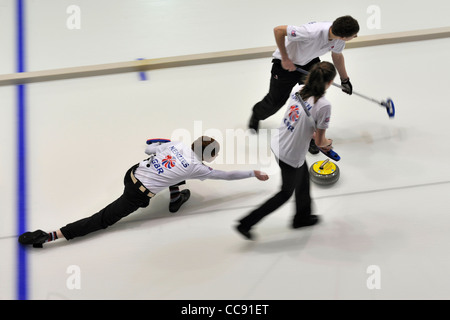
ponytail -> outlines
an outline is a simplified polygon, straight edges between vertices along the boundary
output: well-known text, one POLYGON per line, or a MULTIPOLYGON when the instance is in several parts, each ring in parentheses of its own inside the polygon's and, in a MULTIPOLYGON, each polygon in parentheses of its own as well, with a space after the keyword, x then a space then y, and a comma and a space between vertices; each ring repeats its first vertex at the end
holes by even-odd
POLYGON ((333 80, 336 75, 336 70, 333 64, 329 62, 324 61, 317 64, 312 67, 309 73, 306 78, 304 87, 300 90, 300 94, 303 100, 306 100, 311 97, 315 97, 314 102, 317 102, 319 98, 325 94, 326 84, 333 80))

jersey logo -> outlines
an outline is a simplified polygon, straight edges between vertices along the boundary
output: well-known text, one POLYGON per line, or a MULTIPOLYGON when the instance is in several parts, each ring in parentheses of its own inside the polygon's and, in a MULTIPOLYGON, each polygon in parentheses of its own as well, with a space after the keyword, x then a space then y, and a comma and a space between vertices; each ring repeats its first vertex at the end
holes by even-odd
POLYGON ((292 30, 291 32, 291 36, 294 37, 298 36, 297 35, 295 30, 292 30))
POLYGON ((299 109, 297 105, 294 105, 290 107, 290 110, 288 115, 291 122, 294 122, 298 120, 299 116, 299 109))
POLYGON ((176 160, 173 157, 169 155, 167 155, 161 162, 164 167, 170 169, 174 167, 175 165, 176 160))

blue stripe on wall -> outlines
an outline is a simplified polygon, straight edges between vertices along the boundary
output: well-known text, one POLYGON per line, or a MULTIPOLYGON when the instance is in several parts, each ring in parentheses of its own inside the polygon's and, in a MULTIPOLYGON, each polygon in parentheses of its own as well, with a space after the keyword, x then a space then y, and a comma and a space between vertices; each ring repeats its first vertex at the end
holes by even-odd
MULTIPOLYGON (((27 231, 27 189, 26 154, 26 89, 25 85, 18 85, 17 88, 17 217, 18 221, 17 226, 19 235, 27 231)), ((24 14, 24 0, 16 0, 17 36, 17 72, 25 72, 25 45, 24 14)), ((28 300, 28 288, 27 255, 24 247, 18 245, 17 260, 18 267, 17 282, 17 300, 28 300)))

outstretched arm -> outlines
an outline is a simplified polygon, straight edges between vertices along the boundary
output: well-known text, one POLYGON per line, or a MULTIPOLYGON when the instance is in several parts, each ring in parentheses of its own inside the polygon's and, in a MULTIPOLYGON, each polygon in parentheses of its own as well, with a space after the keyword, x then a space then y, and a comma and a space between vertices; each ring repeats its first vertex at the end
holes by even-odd
POLYGON ((209 174, 207 178, 209 179, 220 180, 237 180, 255 177, 259 180, 264 181, 269 179, 268 175, 263 172, 257 170, 251 171, 230 171, 212 170, 210 174, 209 174))

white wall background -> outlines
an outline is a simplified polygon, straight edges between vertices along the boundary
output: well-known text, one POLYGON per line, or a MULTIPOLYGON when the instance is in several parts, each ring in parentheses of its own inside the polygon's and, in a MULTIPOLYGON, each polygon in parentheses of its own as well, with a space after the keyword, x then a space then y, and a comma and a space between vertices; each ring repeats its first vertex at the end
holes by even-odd
MULTIPOLYGON (((172 56, 274 45, 272 30, 274 26, 284 24, 300 24, 312 21, 332 21, 338 16, 350 14, 360 22, 361 31, 359 35, 377 34, 447 26, 450 2, 440 0, 432 0, 424 2, 358 0, 309 2, 289 0, 272 1, 266 0, 135 0, 128 1, 87 0, 26 0, 27 50, 28 71, 123 61, 129 61, 139 58, 151 58, 172 56), (70 5, 76 5, 81 9, 80 30, 71 30, 67 28, 66 23, 70 15, 66 11, 70 5), (370 6, 378 6, 380 15, 380 29, 369 28, 367 23, 372 21, 373 11, 367 12, 370 6)), ((14 45, 14 35, 13 0, 0 0, 0 13, 2 27, 1 38, 4 47, 0 69, 0 73, 13 73, 14 45)))

